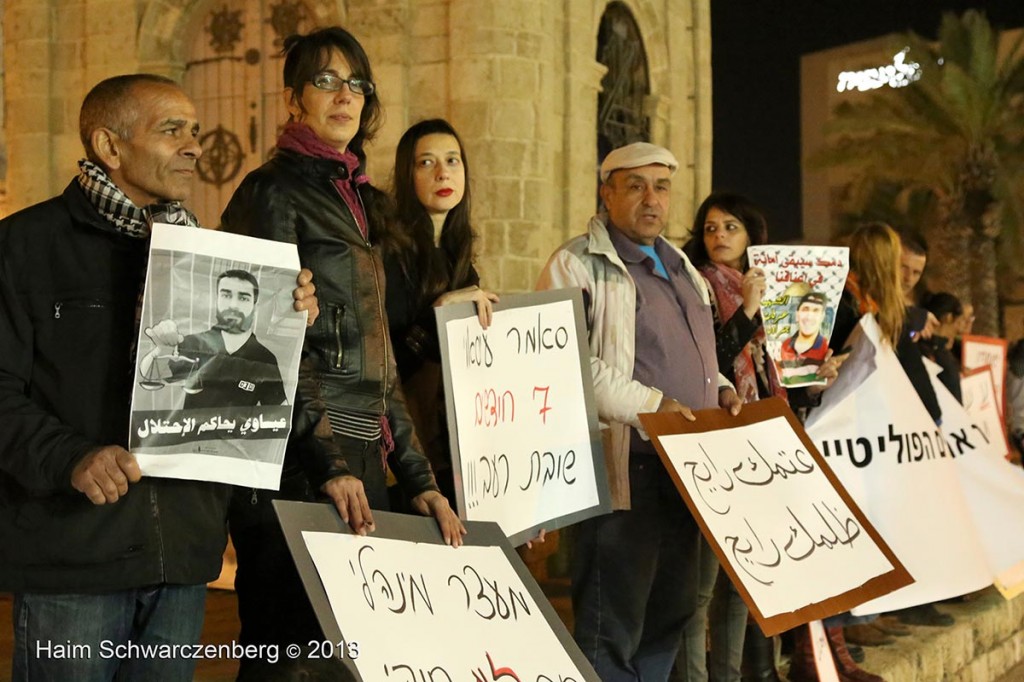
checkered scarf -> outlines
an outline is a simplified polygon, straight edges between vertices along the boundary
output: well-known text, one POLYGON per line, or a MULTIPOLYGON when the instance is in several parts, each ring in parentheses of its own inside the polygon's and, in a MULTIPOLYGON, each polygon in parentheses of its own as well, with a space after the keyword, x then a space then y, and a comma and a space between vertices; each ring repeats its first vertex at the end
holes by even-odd
POLYGON ((82 159, 79 163, 80 172, 78 182, 91 203, 106 220, 113 230, 131 237, 144 239, 149 237, 151 224, 157 222, 198 227, 198 219, 178 202, 160 202, 141 208, 135 205, 111 180, 106 172, 95 163, 82 159))

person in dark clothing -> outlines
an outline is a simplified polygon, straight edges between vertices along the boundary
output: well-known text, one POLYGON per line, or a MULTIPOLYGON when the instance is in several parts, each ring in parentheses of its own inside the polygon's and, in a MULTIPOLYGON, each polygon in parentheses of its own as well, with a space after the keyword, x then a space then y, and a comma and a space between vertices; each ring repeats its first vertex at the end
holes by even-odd
MULTIPOLYGON (((113 658, 99 655, 98 645, 196 644, 202 627, 207 583, 218 576, 226 540, 225 522, 231 487, 224 484, 143 476, 127 447, 137 303, 145 274, 148 239, 153 221, 196 225, 194 217, 182 208, 200 152, 195 106, 175 82, 161 76, 137 74, 109 78, 91 89, 81 108, 80 131, 87 158, 79 162, 80 173, 59 196, 17 212, 0 222, 0 590, 14 592, 13 679, 191 681, 194 658, 113 658), (48 656, 37 644, 47 642, 90 647, 91 657, 48 656)), ((313 320, 318 310, 306 270, 301 276, 295 309, 309 309, 313 320)))
POLYGON ((947 292, 925 294, 923 305, 940 323, 931 338, 920 341, 923 353, 943 368, 938 377, 958 401, 962 403, 962 396, 960 379, 961 367, 960 359, 951 351, 953 340, 962 326, 964 310, 959 298, 947 292))
MULTIPOLYGON (((378 128, 381 106, 367 55, 355 37, 341 27, 330 27, 285 39, 283 77, 289 120, 283 129, 271 159, 244 179, 221 215, 224 230, 297 245, 301 264, 317 271, 319 293, 327 312, 307 333, 305 349, 312 380, 296 393, 324 405, 325 417, 316 428, 341 455, 331 463, 332 478, 319 488, 297 472, 284 472, 280 493, 239 491, 232 503, 230 526, 239 561, 236 579, 242 643, 287 645, 322 639, 322 634, 289 553, 272 508, 273 499, 312 500, 318 491, 338 500, 342 518, 359 535, 374 531, 372 509, 389 510, 386 470, 393 472, 409 505, 418 513, 434 517, 446 542, 459 547, 466 530, 438 488, 428 459, 423 455, 400 390, 384 307, 385 279, 379 245, 390 226, 391 207, 386 194, 373 187, 364 173, 364 144, 378 128)), ((260 662, 247 658, 240 667, 240 679, 260 679, 260 673, 249 666, 260 662)))
MULTIPOLYGON (((789 402, 793 396, 795 409, 816 404, 822 387, 786 390, 767 352, 765 334, 760 315, 760 304, 766 286, 763 269, 749 267, 746 251, 749 246, 768 243, 767 223, 761 211, 748 198, 727 191, 709 194, 696 213, 690 238, 683 250, 708 284, 713 313, 717 357, 721 373, 734 383, 741 399, 747 403, 774 396, 789 402)), ((747 607, 726 574, 719 571, 718 562, 706 541, 699 544, 698 610, 687 623, 672 680, 705 680, 724 682, 750 677, 765 680, 777 679, 772 640, 765 637, 756 623, 748 623, 747 607), (705 665, 705 651, 710 633, 710 651, 705 665)), ((837 376, 839 362, 832 359, 822 338, 821 360, 816 368, 828 383, 837 376)), ((823 310, 825 299, 821 293, 810 293, 805 302, 823 310)), ((808 332, 817 337, 822 315, 811 315, 816 321, 808 332)))
POLYGON ((184 409, 213 408, 232 406, 278 405, 285 403, 286 397, 276 356, 256 339, 252 329, 260 288, 254 275, 244 270, 229 270, 219 275, 217 282, 217 321, 212 329, 196 334, 182 337, 174 320, 164 320, 144 332, 157 346, 140 361, 140 372, 144 378, 164 375, 152 365, 160 358, 166 358, 169 381, 184 381, 184 409))
POLYGON ((907 312, 903 332, 896 347, 897 358, 936 425, 941 423, 941 409, 930 378, 923 362, 923 350, 919 342, 931 338, 938 325, 938 319, 918 304, 927 293, 921 281, 927 264, 927 243, 922 236, 913 231, 905 230, 900 233, 901 250, 900 261, 900 281, 907 312))
POLYGON ((397 209, 397 226, 382 243, 387 284, 386 305, 391 340, 403 391, 420 440, 436 474, 441 491, 451 500, 455 494, 444 398, 440 372, 440 352, 434 308, 450 303, 475 302, 481 326, 488 328, 497 295, 479 287, 480 278, 473 266, 474 235, 470 221, 470 189, 468 164, 462 142, 450 124, 440 118, 418 122, 406 131, 397 145, 394 175, 394 197, 397 209))

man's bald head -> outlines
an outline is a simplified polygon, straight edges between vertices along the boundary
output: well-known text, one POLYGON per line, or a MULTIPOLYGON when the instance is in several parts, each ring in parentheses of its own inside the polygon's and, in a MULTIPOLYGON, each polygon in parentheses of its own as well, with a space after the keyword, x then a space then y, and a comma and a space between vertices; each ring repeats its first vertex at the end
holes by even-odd
POLYGON ((79 124, 80 136, 87 158, 92 162, 103 165, 92 145, 92 133, 99 128, 107 128, 126 140, 138 115, 138 108, 134 99, 134 90, 138 85, 151 84, 179 87, 177 83, 171 79, 153 74, 129 74, 109 78, 99 83, 87 94, 81 108, 79 124))

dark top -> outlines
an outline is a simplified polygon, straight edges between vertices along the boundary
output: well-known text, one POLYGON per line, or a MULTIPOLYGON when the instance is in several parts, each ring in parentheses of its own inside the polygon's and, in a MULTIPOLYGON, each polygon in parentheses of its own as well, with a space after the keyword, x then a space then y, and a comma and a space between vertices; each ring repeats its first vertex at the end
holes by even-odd
MULTIPOLYGON (((406 274, 397 258, 388 256, 384 260, 386 283, 386 308, 391 340, 400 379, 407 380, 413 376, 426 361, 440 362, 439 340, 433 301, 421 300, 422 276, 416 269, 406 274)), ((451 291, 457 288, 450 283, 450 279, 453 268, 448 256, 442 248, 435 247, 432 253, 437 265, 449 274, 449 285, 443 291, 451 291)), ((475 269, 470 268, 469 279, 463 286, 479 285, 479 277, 475 269)))
POLYGON ((919 343, 925 356, 929 358, 941 366, 943 370, 938 376, 939 380, 943 383, 959 402, 962 403, 962 395, 960 379, 960 362, 947 345, 949 339, 934 334, 931 339, 922 339, 919 343))
MULTIPOLYGON (((932 418, 937 424, 941 422, 942 413, 931 379, 923 362, 922 348, 919 342, 915 340, 917 332, 909 323, 904 325, 896 349, 896 353, 904 370, 932 418)), ((915 319, 920 315, 912 309, 923 310, 915 306, 908 307, 908 320, 915 319)))
MULTIPOLYGON (((368 441, 381 436, 380 418, 386 416, 395 447, 388 461, 408 498, 437 488, 431 468, 418 443, 401 391, 397 391, 398 379, 385 310, 385 276, 379 249, 364 237, 334 183, 349 176, 347 168, 334 160, 317 158, 279 149, 269 161, 248 175, 239 186, 222 214, 222 226, 227 231, 296 244, 301 264, 314 273, 321 314, 306 333, 306 363, 312 378, 305 391, 302 372, 296 402, 307 395, 311 401, 324 406, 333 434, 368 441)), ((381 199, 381 193, 367 184, 356 188, 368 211, 381 199)), ((349 473, 344 458, 332 464, 332 474, 349 473)), ((343 457, 363 456, 361 452, 342 452, 343 457)))
MULTIPOLYGON (((750 342, 761 325, 757 316, 753 319, 747 317, 742 308, 738 308, 731 319, 716 327, 716 353, 719 370, 726 378, 735 383, 734 362, 746 346, 750 342)), ((762 380, 758 372, 758 387, 760 396, 765 398, 768 393, 767 387, 762 386, 762 380)), ((766 363, 770 361, 766 353, 766 363)))
MULTIPOLYGON (((406 400, 409 413, 422 446, 436 474, 442 492, 453 501, 452 458, 443 383, 441 379, 439 337, 433 300, 427 300, 420 294, 423 287, 421 274, 415 269, 407 273, 396 257, 386 257, 384 261, 386 280, 386 311, 398 373, 406 400)), ((435 260, 435 265, 448 274, 447 292, 459 288, 451 283, 452 261, 442 248, 435 247, 431 255, 435 260)), ((466 286, 479 285, 479 275, 471 268, 466 286)))
MULTIPOLYGON (((655 248, 669 275, 668 280, 655 273, 655 260, 643 252, 614 226, 609 226, 609 236, 636 287, 636 317, 634 379, 642 384, 659 389, 667 396, 694 410, 718 407, 718 366, 711 308, 703 300, 687 272, 679 255, 663 240, 656 241, 655 248)), ((631 438, 631 451, 655 454, 653 444, 640 438, 634 429, 631 438)))
POLYGON ((226 540, 225 519, 231 487, 216 483, 145 477, 115 504, 95 505, 69 485, 72 468, 93 448, 115 444, 126 447, 133 377, 132 348, 137 335, 135 309, 144 272, 148 242, 112 232, 74 180, 62 195, 18 212, 0 222, 0 590, 63 593, 98 593, 161 584, 203 584, 217 577, 226 540))
POLYGON ((243 345, 233 353, 227 353, 221 330, 212 329, 198 334, 186 336, 178 347, 178 358, 168 361, 174 381, 186 380, 184 409, 236 406, 279 405, 285 403, 286 397, 276 357, 251 334, 243 345))

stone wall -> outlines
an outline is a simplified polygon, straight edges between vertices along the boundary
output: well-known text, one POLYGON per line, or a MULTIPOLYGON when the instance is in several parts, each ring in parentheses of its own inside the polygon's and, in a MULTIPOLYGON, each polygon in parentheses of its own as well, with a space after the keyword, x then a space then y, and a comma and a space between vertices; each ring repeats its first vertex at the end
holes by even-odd
MULTIPOLYGON (((369 170, 377 185, 389 185, 394 149, 403 130, 418 119, 440 116, 450 119, 464 139, 471 172, 480 269, 486 286, 502 291, 529 290, 548 255, 560 242, 583 230, 596 205, 596 103, 604 67, 596 62, 598 25, 607 3, 603 0, 567 0, 559 4, 527 0, 324 0, 306 3, 320 25, 341 21, 360 38, 371 57, 385 109, 385 126, 369 150, 369 170)), ((81 154, 77 130, 77 110, 88 87, 104 77, 141 69, 181 78, 197 16, 216 4, 210 0, 6 0, 4 7, 4 89, 6 114, 8 213, 57 193, 68 181, 81 154)), ((645 39, 652 91, 647 103, 653 141, 671 147, 683 165, 674 180, 671 238, 684 238, 696 203, 710 190, 710 12, 708 0, 626 0, 645 39)))

